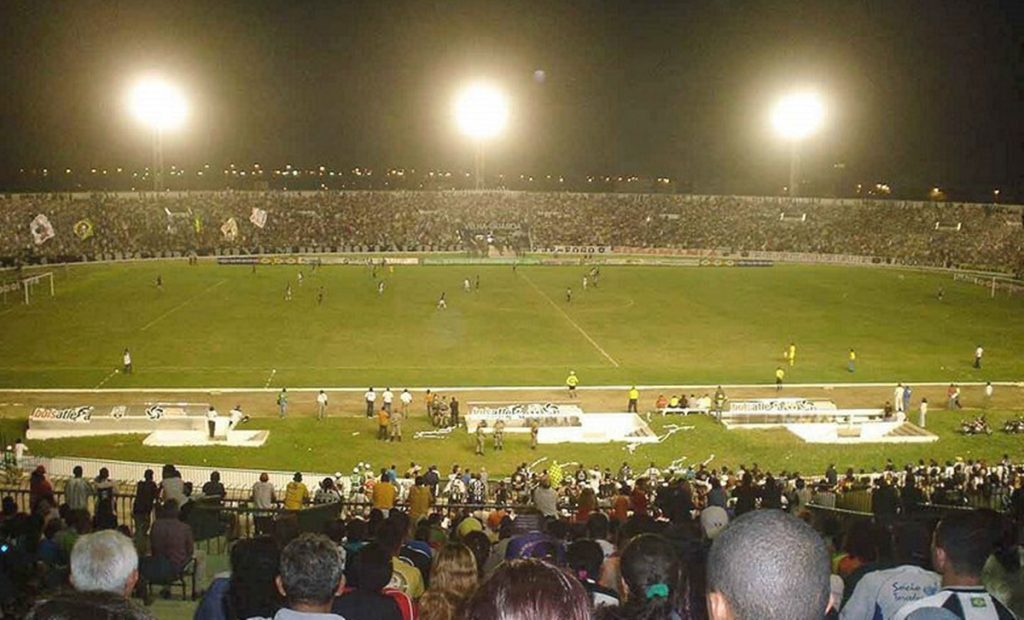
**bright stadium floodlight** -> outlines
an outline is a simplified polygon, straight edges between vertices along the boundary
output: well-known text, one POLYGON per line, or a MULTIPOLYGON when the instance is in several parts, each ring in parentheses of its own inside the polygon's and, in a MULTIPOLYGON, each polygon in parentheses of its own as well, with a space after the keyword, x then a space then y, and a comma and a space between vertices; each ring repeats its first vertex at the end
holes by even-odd
POLYGON ((183 125, 188 113, 188 108, 184 95, 176 86, 158 77, 148 77, 141 80, 132 87, 129 93, 128 104, 131 114, 153 132, 154 142, 154 190, 159 191, 163 189, 163 168, 162 135, 164 131, 178 129, 183 125))
POLYGON ((509 113, 507 100, 500 90, 486 83, 474 83, 459 92, 455 100, 454 109, 455 120, 461 132, 476 141, 476 170, 475 179, 477 189, 484 189, 483 167, 483 142, 500 134, 506 126, 509 113))
POLYGON ((816 93, 807 91, 789 94, 778 101, 771 114, 771 121, 774 128, 779 135, 790 142, 791 148, 789 195, 794 197, 799 195, 799 144, 818 130, 823 125, 825 114, 825 106, 820 96, 816 93))

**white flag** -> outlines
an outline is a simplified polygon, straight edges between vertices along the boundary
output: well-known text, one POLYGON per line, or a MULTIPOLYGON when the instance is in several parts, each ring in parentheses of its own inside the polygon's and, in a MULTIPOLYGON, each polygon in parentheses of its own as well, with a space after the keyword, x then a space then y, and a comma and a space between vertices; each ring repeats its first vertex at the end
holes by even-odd
POLYGON ((52 225, 45 214, 38 214, 32 221, 30 225, 30 229, 36 245, 40 245, 55 236, 55 232, 52 225))
POLYGON ((267 220, 267 212, 264 210, 259 208, 253 207, 251 213, 249 220, 256 226, 262 229, 265 225, 267 220))
POLYGON ((238 234, 238 228, 236 220, 233 217, 226 220, 220 229, 225 239, 229 241, 234 241, 238 234))

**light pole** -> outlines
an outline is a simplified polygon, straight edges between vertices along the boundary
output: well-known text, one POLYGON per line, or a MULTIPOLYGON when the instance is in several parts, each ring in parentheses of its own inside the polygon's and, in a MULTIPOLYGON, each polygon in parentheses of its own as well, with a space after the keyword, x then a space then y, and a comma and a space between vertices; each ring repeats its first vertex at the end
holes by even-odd
POLYGON ((162 191, 164 186, 163 173, 163 135, 166 130, 172 130, 182 126, 187 115, 187 104, 183 95, 176 86, 156 77, 146 77, 133 86, 129 94, 128 105, 133 116, 153 132, 153 191, 162 191))
POLYGON ((800 143, 819 129, 823 121, 825 113, 824 105, 820 97, 815 92, 798 92, 786 96, 779 100, 772 111, 771 122, 777 133, 790 143, 790 166, 789 197, 799 196, 800 158, 800 143))
POLYGON ((493 86, 483 83, 474 83, 458 93, 454 105, 454 116, 460 131, 475 142, 475 188, 480 190, 485 188, 484 163, 484 144, 486 140, 496 137, 505 128, 508 117, 508 103, 503 93, 493 86))

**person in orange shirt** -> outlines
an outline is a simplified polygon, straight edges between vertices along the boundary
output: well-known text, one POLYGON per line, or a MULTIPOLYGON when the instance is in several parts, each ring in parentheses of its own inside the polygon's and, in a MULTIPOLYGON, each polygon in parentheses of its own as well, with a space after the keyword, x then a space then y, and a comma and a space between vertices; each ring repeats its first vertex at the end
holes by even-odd
POLYGON ((378 412, 378 430, 377 439, 386 441, 388 438, 388 429, 390 416, 386 409, 382 407, 378 412))
POLYGON ((618 494, 614 499, 612 505, 612 518, 618 520, 620 524, 625 523, 628 518, 628 514, 630 503, 630 491, 627 485, 623 484, 618 494))

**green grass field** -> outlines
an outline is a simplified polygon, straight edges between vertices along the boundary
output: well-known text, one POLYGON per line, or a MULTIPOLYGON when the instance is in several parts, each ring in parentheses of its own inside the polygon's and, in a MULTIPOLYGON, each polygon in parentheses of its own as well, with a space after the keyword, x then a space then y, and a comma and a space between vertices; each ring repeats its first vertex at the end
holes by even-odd
POLYGON ((304 286, 297 287, 297 267, 250 267, 161 263, 78 266, 57 270, 57 297, 0 309, 0 387, 179 387, 514 385, 557 385, 574 368, 584 384, 768 383, 787 343, 798 344, 797 364, 787 382, 1015 380, 1024 371, 1024 299, 989 296, 985 288, 954 282, 947 276, 879 269, 820 266, 780 266, 759 269, 638 267, 604 267, 598 289, 580 290, 583 268, 569 267, 439 267, 399 266, 384 275, 387 287, 380 297, 366 267, 333 266, 306 273, 304 286), (133 376, 113 375, 125 346, 132 350, 135 368, 133 376), (977 343, 986 347, 985 369, 976 371, 969 366, 977 343), (845 369, 848 348, 858 350, 858 371, 851 375, 845 369), (480 275, 481 289, 464 294, 461 280, 480 275), (434 306, 441 291, 447 291, 449 309, 440 312, 434 306), (322 285, 326 301, 319 307, 314 296, 322 285), (293 301, 283 301, 288 282, 295 291, 293 301), (575 289, 571 305, 563 300, 568 285, 575 289), (947 292, 942 303, 934 295, 940 286, 947 292), (163 291, 154 286, 158 273, 164 279, 163 291))
MULTIPOLYGON (((0 306, 0 393, 5 388, 197 388, 196 399, 228 409, 236 395, 216 395, 217 387, 270 388, 464 386, 464 403, 474 386, 561 385, 569 368, 577 371, 584 385, 743 383, 770 384, 790 340, 798 344, 797 365, 786 368, 788 383, 1018 381, 1024 373, 1024 299, 1001 296, 990 300, 987 289, 954 281, 948 276, 882 269, 803 266, 748 268, 604 267, 598 289, 580 290, 583 267, 397 266, 393 273, 381 270, 387 286, 382 296, 366 267, 332 266, 305 272, 304 285, 297 286, 298 267, 186 265, 177 261, 56 268, 57 297, 37 296, 33 304, 0 306), (115 372, 125 346, 132 350, 136 370, 130 377, 115 372), (983 370, 970 367, 978 342, 986 348, 983 370), (481 289, 464 293, 461 280, 480 275, 481 289), (858 350, 857 372, 845 370, 848 348, 858 350), (441 290, 447 292, 448 310, 434 307, 441 290), (286 284, 293 286, 294 299, 284 301, 286 284), (563 299, 568 285, 575 290, 571 304, 563 299), (316 304, 316 291, 325 289, 324 304, 316 304)), ((560 445, 529 451, 525 438, 509 437, 506 452, 478 460, 464 431, 444 440, 410 441, 413 433, 426 427, 424 419, 408 421, 402 446, 375 442, 375 427, 360 415, 359 393, 334 397, 334 417, 320 424, 311 418, 312 394, 295 395, 299 412, 283 422, 273 418, 273 393, 239 395, 255 418, 251 427, 271 429, 269 444, 255 451, 221 448, 151 449, 132 436, 31 442, 36 454, 276 469, 347 470, 357 461, 485 465, 494 473, 509 473, 517 463, 542 456, 601 465, 666 463, 684 455, 693 463, 713 455, 723 464, 759 462, 763 467, 820 471, 828 462, 859 468, 922 458, 998 458, 1004 453, 1023 455, 1020 436, 1005 436, 997 429, 1024 405, 1019 389, 1003 388, 989 415, 997 434, 990 437, 961 437, 954 431, 960 419, 977 412, 942 412, 942 389, 927 394, 934 405, 929 425, 941 441, 923 445, 813 446, 783 431, 724 431, 708 418, 653 420, 656 432, 666 423, 693 424, 696 428, 630 454, 619 445, 560 445)), ((26 399, 8 393, 0 403, 1 431, 8 437, 23 433, 29 405, 10 406, 26 399)), ((862 388, 843 402, 879 407, 892 389, 862 388)), ((606 403, 624 404, 617 390, 603 396, 583 394, 592 410, 607 411, 606 403)), ((45 395, 52 405, 80 404, 90 397, 45 395)), ((149 395, 122 393, 105 396, 126 403, 147 402, 149 395)), ((969 393, 968 407, 979 405, 977 395, 969 393)))

